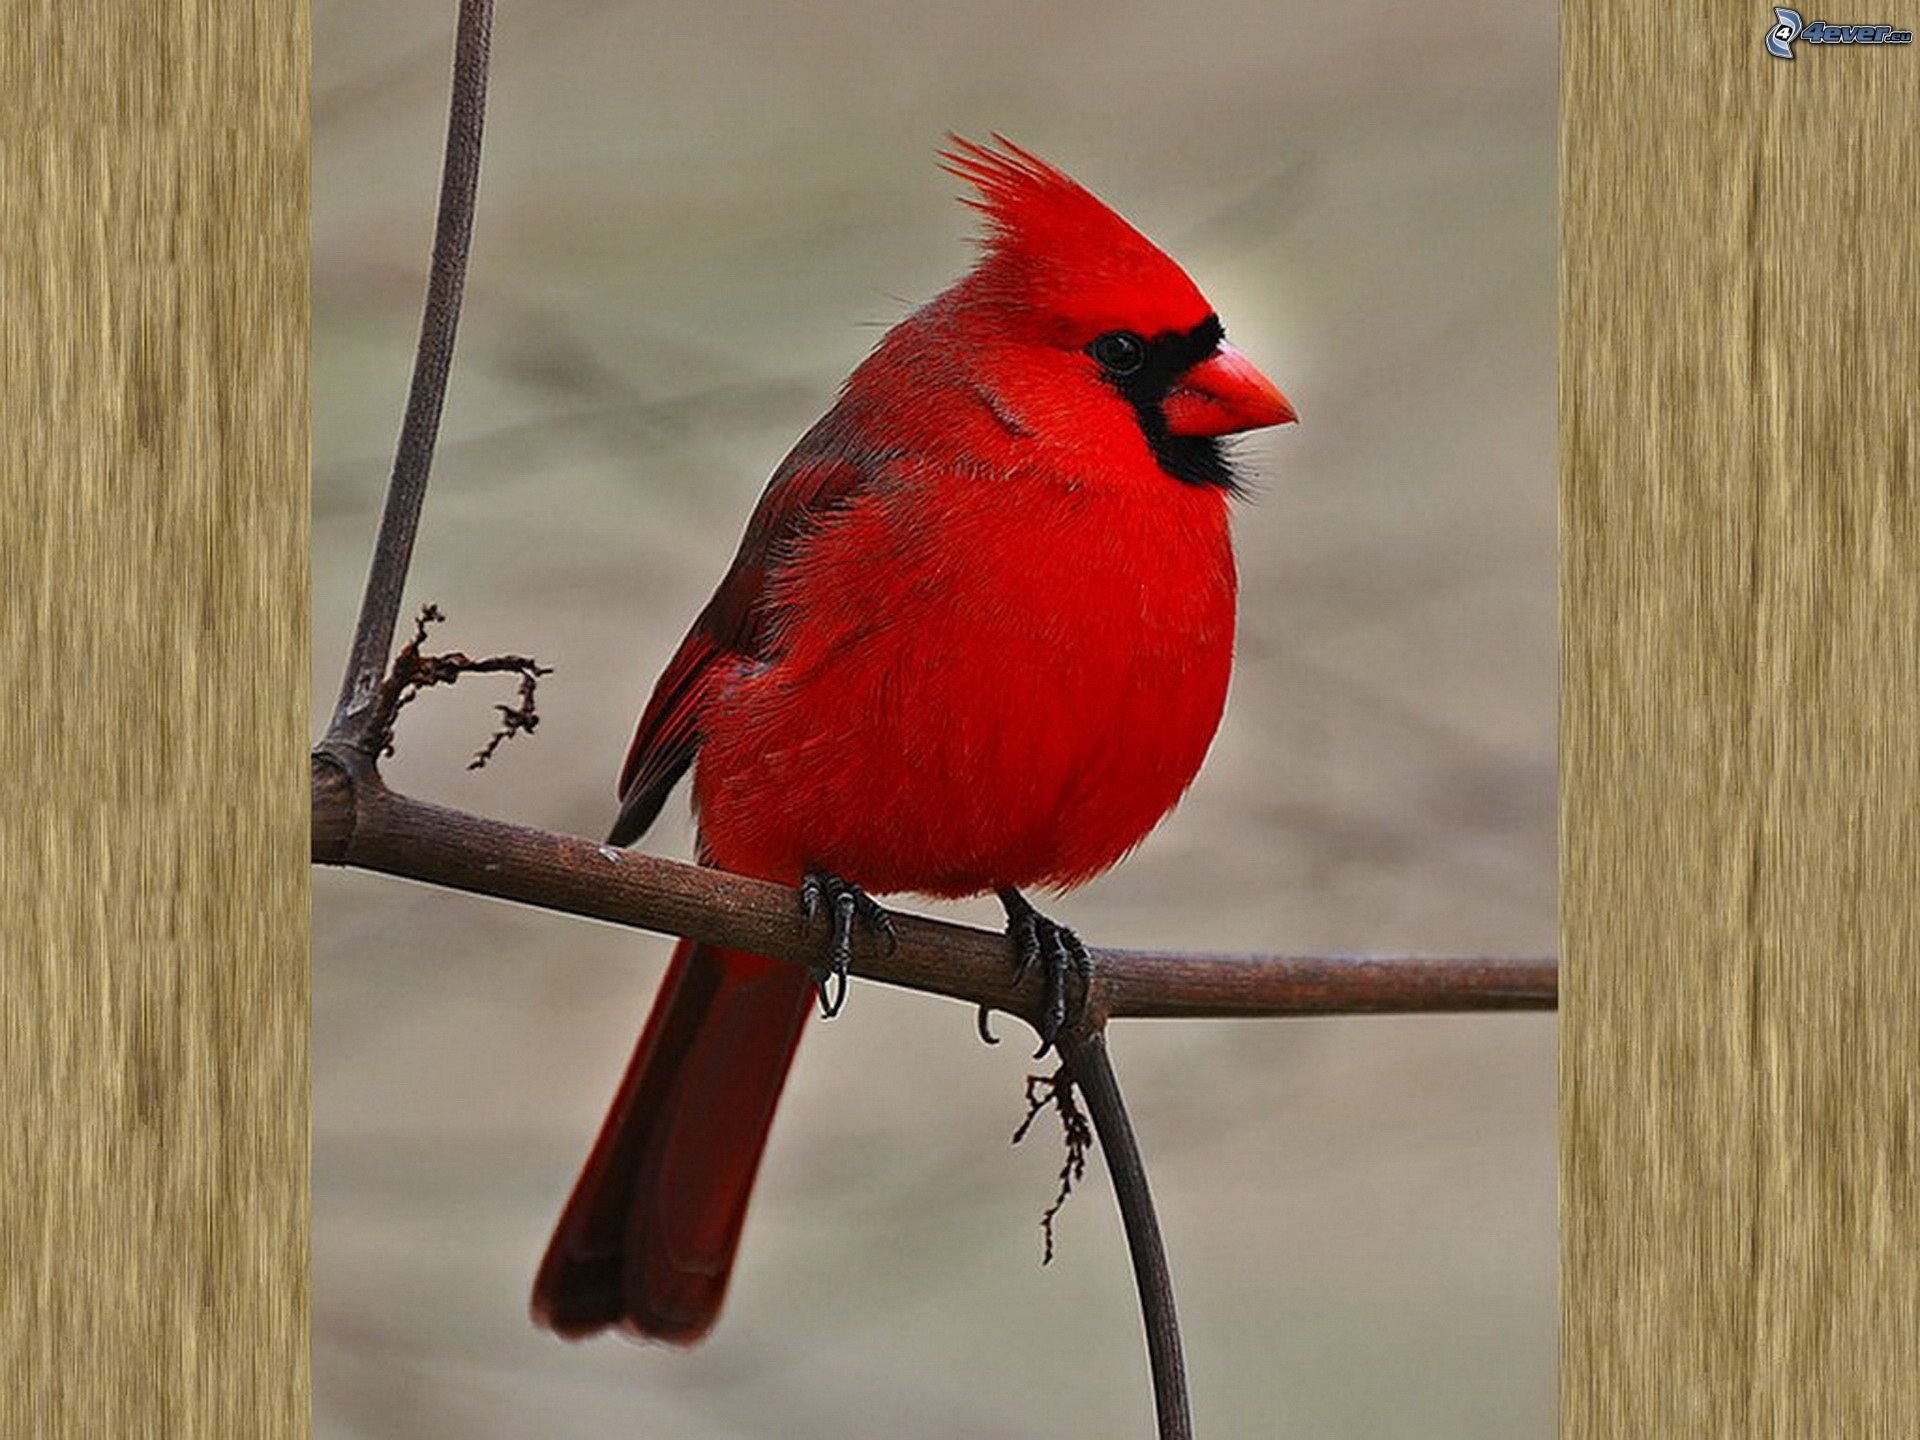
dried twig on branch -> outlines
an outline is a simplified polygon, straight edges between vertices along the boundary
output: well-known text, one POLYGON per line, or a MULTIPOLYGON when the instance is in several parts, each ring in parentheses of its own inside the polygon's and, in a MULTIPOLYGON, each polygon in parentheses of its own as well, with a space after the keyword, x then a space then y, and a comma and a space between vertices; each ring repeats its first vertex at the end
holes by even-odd
POLYGON ((1027 1113, 1011 1137, 1016 1146, 1026 1138, 1039 1116, 1050 1108, 1060 1117, 1065 1157, 1058 1175, 1059 1185, 1055 1197, 1043 1213, 1041 1222, 1044 1242, 1042 1265, 1050 1264, 1055 1254, 1054 1223, 1084 1173, 1087 1155, 1095 1139, 1091 1127, 1075 1099, 1075 1087, 1066 1065, 1047 1075, 1028 1075, 1026 1082, 1027 1113))
POLYGON ((515 673, 521 677, 516 705, 495 705, 503 721, 468 764, 469 771, 485 767, 503 742, 517 733, 535 731, 539 718, 536 707, 537 680, 554 672, 529 657, 509 654, 476 659, 458 651, 436 654, 423 651, 430 626, 446 619, 436 604, 424 604, 416 620, 414 635, 404 644, 378 689, 375 703, 366 720, 365 748, 382 758, 394 755, 394 725, 399 711, 427 688, 455 683, 465 674, 515 673))

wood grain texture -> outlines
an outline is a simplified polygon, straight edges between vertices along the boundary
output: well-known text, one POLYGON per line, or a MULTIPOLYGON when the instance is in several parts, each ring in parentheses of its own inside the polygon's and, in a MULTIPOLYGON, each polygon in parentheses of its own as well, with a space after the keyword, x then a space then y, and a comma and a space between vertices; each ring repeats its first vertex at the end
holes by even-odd
POLYGON ((1915 271, 1920 51, 1802 47, 1791 64, 1763 52, 1767 6, 1614 4, 1563 6, 1562 301, 1562 1115, 1563 1433, 1571 1437, 1910 1437, 1920 1433, 1920 1094, 1920 835, 1920 526, 1915 491, 1920 280, 1915 271))
POLYGON ((21 1, 0 9, 0 326, 4 326, 0 607, 10 685, 0 737, 0 1113, 0 1434, 10 1437, 288 1436, 307 1433, 307 710, 307 23, 305 7, 59 5, 21 1))

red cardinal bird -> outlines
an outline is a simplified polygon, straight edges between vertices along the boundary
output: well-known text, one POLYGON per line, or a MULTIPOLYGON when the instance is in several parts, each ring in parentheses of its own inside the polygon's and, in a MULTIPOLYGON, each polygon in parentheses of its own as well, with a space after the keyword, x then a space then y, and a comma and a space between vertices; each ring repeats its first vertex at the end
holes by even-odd
POLYGON ((817 991, 828 1014, 842 999, 854 925, 889 928, 869 893, 999 894, 1017 964, 1043 963, 1049 990, 1042 1051, 1066 1018, 1066 973, 1086 960, 1074 934, 1037 914, 1020 890, 1078 885, 1116 863, 1171 809, 1196 774, 1221 718, 1233 653, 1236 581, 1227 517, 1234 476, 1219 436, 1294 420, 1283 394, 1224 339, 1221 321, 1183 270, 1087 190, 1047 163, 996 136, 994 149, 956 140, 943 166, 975 187, 988 225, 982 258, 962 280, 890 330, 771 478, 731 567, 657 683, 625 762, 611 844, 640 838, 690 765, 703 863, 800 888, 809 912, 828 910, 833 932, 822 977, 788 963, 681 942, 617 1096, 552 1238, 532 1294, 536 1321, 570 1339, 612 1326, 675 1343, 695 1342, 717 1319, 774 1110, 817 991))

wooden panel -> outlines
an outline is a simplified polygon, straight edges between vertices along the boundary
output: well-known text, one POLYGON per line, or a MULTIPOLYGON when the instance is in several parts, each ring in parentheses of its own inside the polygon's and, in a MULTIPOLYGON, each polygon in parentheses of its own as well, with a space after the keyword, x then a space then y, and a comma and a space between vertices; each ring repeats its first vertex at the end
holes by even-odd
POLYGON ((0 602, 8 686, 0 739, 0 1092, 0 1434, 24 1437, 293 1436, 307 1432, 307 601, 307 20, 305 8, 201 4, 180 7, 10 4, 0 31, 0 325, 4 325, 0 602))
POLYGON ((1920 1435, 1920 1145, 1916 814, 1920 812, 1920 517, 1916 517, 1916 247, 1920 50, 1801 46, 1792 63, 1764 53, 1769 6, 1614 3, 1563 7, 1562 327, 1563 679, 1563 1432, 1577 1438, 1920 1435))

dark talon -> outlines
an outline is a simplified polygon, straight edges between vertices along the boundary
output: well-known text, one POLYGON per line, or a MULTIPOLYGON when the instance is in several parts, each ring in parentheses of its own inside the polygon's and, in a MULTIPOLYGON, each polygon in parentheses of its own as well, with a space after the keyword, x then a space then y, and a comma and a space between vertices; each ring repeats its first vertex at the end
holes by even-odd
POLYGON ((848 991, 855 923, 859 923, 885 938, 890 950, 898 946, 889 914, 858 886, 822 872, 808 872, 799 887, 801 911, 810 925, 825 906, 831 908, 831 930, 825 969, 814 972, 823 1017, 836 1016, 844 1006, 848 991))
POLYGON ((983 1004, 977 1007, 977 1031, 982 1041, 990 1047, 1000 1044, 999 1038, 993 1034, 990 1027, 991 1017, 991 1008, 983 1004))
POLYGON ((1014 950, 1015 979, 1023 978, 1036 960, 1044 964, 1044 998, 1039 1030, 1042 1042, 1034 1058, 1046 1055, 1069 1020, 1068 977, 1070 971, 1082 981, 1079 1005, 1071 1012, 1074 1019, 1084 1010, 1091 978, 1091 961, 1085 946, 1072 930, 1042 916, 1016 889, 1007 888, 997 892, 1008 915, 1007 934, 1014 950))
POLYGON ((1010 913, 1008 934, 1015 947, 1015 962, 1014 971, 1016 979, 1023 979, 1040 950, 1037 932, 1038 915, 1017 891, 1013 893, 1023 908, 1016 913, 1010 913))
POLYGON ((812 974, 823 1017, 830 1018, 837 1014, 845 999, 843 978, 841 994, 837 1000, 833 998, 830 988, 830 981, 835 978, 831 971, 819 971, 812 974))

